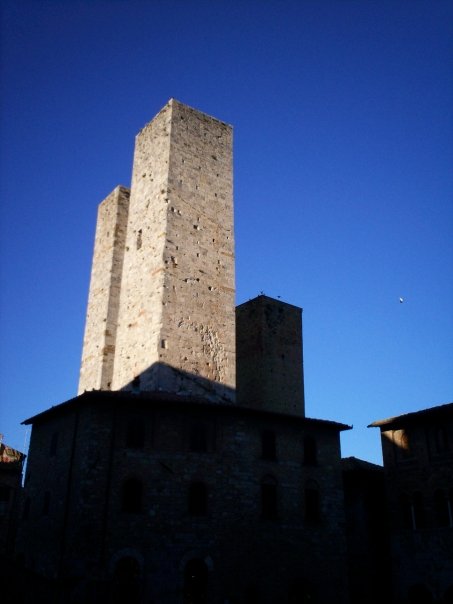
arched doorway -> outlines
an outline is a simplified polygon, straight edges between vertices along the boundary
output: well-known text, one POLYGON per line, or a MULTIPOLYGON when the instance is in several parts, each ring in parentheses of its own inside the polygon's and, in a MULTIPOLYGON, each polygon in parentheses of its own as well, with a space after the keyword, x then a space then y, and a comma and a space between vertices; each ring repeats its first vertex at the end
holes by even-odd
POLYGON ((137 560, 131 556, 126 556, 118 560, 114 568, 112 600, 114 604, 124 604, 125 601, 129 604, 140 604, 140 566, 137 560))
POLYGON ((432 595, 428 588, 423 584, 415 584, 409 588, 408 593, 408 604, 432 604, 434 600, 432 595))
POLYGON ((188 561, 184 569, 184 604, 207 604, 208 573, 208 569, 204 561, 199 558, 195 558, 188 561))

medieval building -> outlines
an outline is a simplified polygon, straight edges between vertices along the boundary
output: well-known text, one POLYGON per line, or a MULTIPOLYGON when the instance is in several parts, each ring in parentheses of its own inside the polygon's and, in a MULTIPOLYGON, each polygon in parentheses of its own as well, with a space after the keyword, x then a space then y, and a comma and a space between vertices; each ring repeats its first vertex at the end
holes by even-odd
POLYGON ((56 601, 198 603, 301 601, 310 597, 320 603, 348 601, 343 494, 339 434, 347 425, 305 417, 303 378, 302 309, 261 295, 235 309, 233 206, 232 193, 232 128, 172 99, 137 136, 131 188, 117 187, 99 208, 78 396, 26 421, 33 426, 25 485, 25 502, 16 550, 26 568, 53 584, 56 601))
POLYGON ((453 600, 453 403, 374 422, 371 427, 380 427, 387 492, 387 505, 390 524, 393 588, 396 601, 403 601, 407 596, 410 602, 441 602, 451 604, 453 600))
MULTIPOLYGON (((21 514, 15 546, 17 601, 22 602, 164 604, 270 604, 285 603, 340 604, 391 601, 390 565, 383 469, 356 459, 340 460, 340 432, 351 427, 337 422, 306 417, 303 372, 302 309, 262 295, 235 308, 232 160, 232 129, 228 125, 172 99, 136 137, 131 189, 117 187, 99 206, 78 395, 23 422, 33 426, 27 466, 21 514)), ((388 477, 392 477, 391 455, 384 450, 388 477)))

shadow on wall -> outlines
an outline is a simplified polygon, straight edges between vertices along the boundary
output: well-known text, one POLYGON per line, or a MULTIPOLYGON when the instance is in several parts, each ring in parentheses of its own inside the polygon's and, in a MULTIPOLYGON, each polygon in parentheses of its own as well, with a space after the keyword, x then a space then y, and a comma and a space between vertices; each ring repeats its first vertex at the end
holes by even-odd
POLYGON ((236 401, 236 389, 230 387, 219 382, 171 366, 165 363, 156 362, 134 378, 133 380, 121 388, 121 391, 135 393, 158 392, 169 393, 182 396, 188 396, 205 399, 209 401, 217 403, 234 404, 236 401))

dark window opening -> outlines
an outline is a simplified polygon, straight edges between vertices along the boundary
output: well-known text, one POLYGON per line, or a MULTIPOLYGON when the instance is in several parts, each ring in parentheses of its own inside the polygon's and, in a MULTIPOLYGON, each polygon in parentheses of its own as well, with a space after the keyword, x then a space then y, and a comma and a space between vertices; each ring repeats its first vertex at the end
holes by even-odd
POLYGON ((261 600, 259 591, 257 587, 253 585, 250 585, 246 587, 244 594, 244 603, 247 604, 260 604, 261 600))
POLYGON ((290 585, 289 589, 288 600, 289 604, 299 604, 307 602, 311 604, 316 604, 317 600, 317 594, 314 586, 310 582, 298 579, 294 583, 290 585))
POLYGON ((317 444, 315 440, 312 436, 306 436, 303 441, 304 453, 304 464, 309 465, 317 465, 317 444))
POLYGON ((438 427, 436 430, 435 441, 436 439, 436 449, 438 453, 442 453, 449 450, 449 444, 448 433, 445 427, 438 427))
POLYGON ((426 520, 424 503, 422 493, 415 493, 413 499, 413 505, 414 527, 416 529, 421 529, 426 527, 426 520))
POLYGON ((434 602, 432 594, 426 586, 422 584, 417 584, 410 587, 408 591, 407 604, 431 604, 434 602))
POLYGON ((261 435, 262 445, 262 458, 266 460, 274 461, 277 459, 276 450, 276 436, 274 431, 270 430, 264 430, 261 435))
POLYGON ((145 442, 145 427, 143 421, 137 418, 137 419, 130 420, 127 426, 126 439, 126 447, 136 449, 143 449, 145 442))
POLYGON ((208 580, 208 570, 204 561, 200 559, 193 559, 188 561, 184 570, 184 604, 207 604, 208 580))
POLYGON ((23 520, 27 520, 29 517, 31 501, 30 497, 27 497, 24 502, 24 504, 22 514, 22 518, 23 520))
POLYGON ((449 502, 447 497, 444 491, 439 490, 435 492, 434 497, 436 524, 439 527, 446 527, 450 526, 449 502))
POLYGON ((194 482, 189 485, 188 506, 188 510, 190 515, 195 516, 203 516, 207 515, 208 502, 207 489, 206 485, 201 482, 194 482))
POLYGON ((141 601, 140 594, 140 566, 136 559, 130 556, 119 559, 115 567, 113 582, 113 600, 114 604, 122 604, 126 602, 129 604, 137 604, 141 601))
POLYGON ((270 520, 276 520, 278 516, 277 497, 277 485, 275 480, 271 478, 267 478, 263 480, 261 487, 261 514, 263 519, 270 520))
POLYGON ((58 433, 54 432, 51 437, 50 450, 49 452, 51 457, 56 456, 58 444, 58 433))
POLYGON ((5 486, 0 486, 0 516, 4 514, 5 516, 8 511, 10 498, 10 493, 11 489, 9 487, 5 486))
POLYGON ((50 510, 50 492, 46 491, 44 494, 43 499, 42 511, 42 515, 48 515, 50 510))
POLYGON ((205 424, 199 422, 192 424, 190 431, 190 450, 194 452, 205 452, 208 450, 208 446, 207 429, 205 424))
POLYGON ((142 510, 143 488, 142 482, 134 478, 124 481, 122 492, 122 511, 129 513, 140 513, 142 510))
POLYGON ((309 481, 306 486, 305 493, 305 518, 307 522, 312 523, 317 523, 321 520, 321 516, 320 495, 318 485, 313 481, 309 481))
POLYGON ((414 528, 413 521, 413 515, 412 506, 411 502, 409 498, 406 494, 403 494, 400 499, 400 503, 402 526, 407 529, 411 529, 414 528))

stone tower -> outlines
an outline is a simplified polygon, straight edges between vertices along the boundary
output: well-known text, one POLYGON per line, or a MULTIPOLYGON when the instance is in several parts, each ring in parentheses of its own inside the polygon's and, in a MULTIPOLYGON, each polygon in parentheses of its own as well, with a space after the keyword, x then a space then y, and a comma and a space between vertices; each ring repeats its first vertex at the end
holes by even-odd
POLYGON ((237 385, 238 403, 256 408, 301 416, 305 416, 302 327, 302 308, 261 295, 236 307, 237 385))
POLYGON ((214 400, 234 400, 235 376, 234 251, 232 184, 232 128, 226 124, 186 106, 172 99, 138 135, 136 139, 130 200, 127 189, 118 188, 100 205, 83 351, 79 392, 91 389, 159 390, 183 394, 202 395, 214 400))

